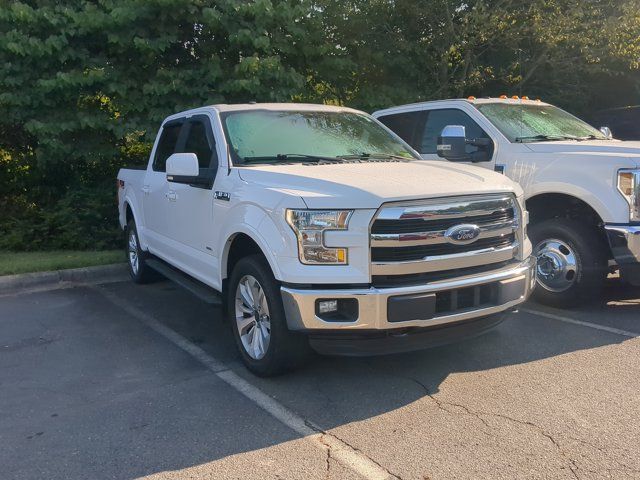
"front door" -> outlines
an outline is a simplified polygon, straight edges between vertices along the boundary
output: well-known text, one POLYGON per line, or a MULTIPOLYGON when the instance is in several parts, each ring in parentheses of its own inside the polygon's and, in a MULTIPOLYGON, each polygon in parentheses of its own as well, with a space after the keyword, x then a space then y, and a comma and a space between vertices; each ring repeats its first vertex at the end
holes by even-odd
MULTIPOLYGON (((214 258, 215 250, 213 244, 213 215, 214 195, 213 188, 169 182, 169 197, 167 217, 170 226, 169 230, 173 246, 172 256, 177 264, 187 268, 197 278, 210 284, 217 277, 216 262, 214 258)), ((196 115, 188 119, 185 125, 186 130, 183 139, 178 146, 177 152, 196 153, 199 162, 200 174, 212 178, 212 187, 218 167, 218 162, 211 122, 207 115, 196 115)))

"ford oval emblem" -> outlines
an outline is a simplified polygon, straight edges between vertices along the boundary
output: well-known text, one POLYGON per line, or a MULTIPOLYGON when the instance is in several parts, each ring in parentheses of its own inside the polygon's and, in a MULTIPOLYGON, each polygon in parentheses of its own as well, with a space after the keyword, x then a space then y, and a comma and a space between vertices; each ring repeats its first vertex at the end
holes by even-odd
POLYGON ((480 229, 477 225, 469 224, 460 224, 451 227, 445 231, 444 236, 449 243, 463 245, 473 243, 477 239, 480 234, 480 229))

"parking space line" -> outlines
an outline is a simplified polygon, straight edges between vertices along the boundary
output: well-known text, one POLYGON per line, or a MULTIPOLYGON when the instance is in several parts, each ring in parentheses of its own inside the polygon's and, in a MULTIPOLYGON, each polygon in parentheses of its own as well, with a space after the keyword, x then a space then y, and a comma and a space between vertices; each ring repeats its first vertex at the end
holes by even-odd
POLYGON ((231 370, 229 366, 209 354, 172 329, 166 326, 152 316, 122 298, 100 286, 88 285, 90 289, 97 292, 113 304, 151 329, 196 359, 223 381, 238 392, 305 439, 311 441, 316 447, 325 452, 331 458, 369 480, 397 479, 398 477, 392 474, 367 456, 331 434, 324 431, 319 427, 298 415, 231 370))
POLYGON ((623 336, 633 338, 639 337, 640 333, 636 333, 624 330, 606 326, 574 319, 572 318, 550 313, 544 312, 539 310, 524 308, 518 309, 523 312, 547 318, 572 324, 599 330, 623 336))

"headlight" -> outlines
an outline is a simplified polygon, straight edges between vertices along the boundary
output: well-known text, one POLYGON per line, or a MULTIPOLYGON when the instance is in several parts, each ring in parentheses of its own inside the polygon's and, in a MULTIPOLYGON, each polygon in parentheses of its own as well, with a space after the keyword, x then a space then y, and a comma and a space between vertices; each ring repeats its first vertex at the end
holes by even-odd
POLYGON ((617 188, 626 199, 630 206, 630 221, 640 221, 640 170, 618 170, 617 188))
POLYGON ((331 230, 347 230, 352 210, 286 210, 286 220, 296 234, 298 242, 298 253, 301 264, 347 264, 347 248, 328 248, 324 246, 324 232, 331 230))

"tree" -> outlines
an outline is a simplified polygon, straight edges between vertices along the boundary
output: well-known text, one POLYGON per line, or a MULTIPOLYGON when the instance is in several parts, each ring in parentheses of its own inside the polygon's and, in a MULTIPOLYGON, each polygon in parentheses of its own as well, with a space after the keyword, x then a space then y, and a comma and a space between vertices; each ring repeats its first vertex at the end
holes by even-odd
MULTIPOLYGON (((306 57, 315 51, 307 36, 313 29, 305 2, 285 0, 219 1, 214 3, 198 0, 70 0, 64 1, 36 0, 3 3, 0 13, 0 149, 11 157, 11 162, 1 163, 4 173, 13 177, 13 190, 2 192, 3 217, 0 221, 0 246, 16 248, 58 246, 56 239, 65 237, 65 246, 90 247, 94 241, 83 233, 62 235, 83 207, 61 201, 80 187, 99 190, 111 203, 113 181, 116 171, 125 162, 143 162, 161 120, 170 113, 205 104, 254 100, 285 101, 304 89, 306 57), (16 235, 16 227, 26 215, 37 228, 16 235), (61 218, 55 210, 66 207, 72 210, 61 218)), ((115 233, 114 215, 94 221, 108 224, 115 233)))
POLYGON ((613 83, 619 85, 617 102, 638 102, 640 43, 640 2, 608 0, 535 0, 531 2, 519 0, 403 0, 387 1, 351 0, 347 1, 321 0, 317 6, 333 49, 326 57, 332 68, 322 65, 317 76, 318 86, 330 85, 338 101, 356 105, 369 110, 398 103, 473 95, 479 96, 522 93, 544 98, 580 113, 612 99, 603 86, 613 83))

